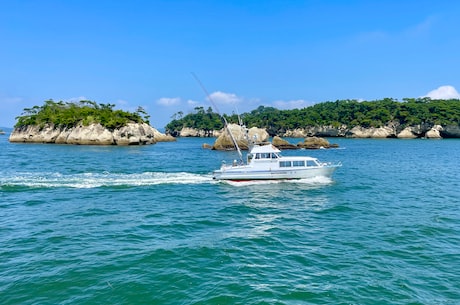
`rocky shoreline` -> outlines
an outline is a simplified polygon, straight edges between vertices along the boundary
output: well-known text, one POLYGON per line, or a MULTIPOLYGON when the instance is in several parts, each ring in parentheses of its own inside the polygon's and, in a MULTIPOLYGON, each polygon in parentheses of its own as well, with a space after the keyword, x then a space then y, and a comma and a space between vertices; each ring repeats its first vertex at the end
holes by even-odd
MULTIPOLYGON (((324 126, 300 128, 292 130, 287 130, 275 136, 284 137, 300 138, 313 137, 334 137, 357 138, 397 138, 404 139, 427 138, 439 139, 442 138, 460 138, 460 126, 456 125, 448 125, 444 126, 438 125, 424 124, 405 127, 403 128, 396 124, 388 124, 380 128, 372 127, 365 127, 357 126, 350 128, 344 125, 339 127, 329 126, 324 126)), ((224 131, 220 130, 206 131, 186 127, 181 130, 179 134, 180 137, 217 137, 224 131)))
MULTIPOLYGON (((175 137, 160 132, 148 124, 130 123, 125 126, 111 131, 99 124, 91 124, 87 126, 80 125, 70 128, 60 128, 50 124, 41 127, 32 125, 15 128, 9 136, 9 142, 30 143, 75 144, 86 145, 137 145, 154 144, 158 142, 164 142, 175 141, 175 137)), ((460 126, 454 125, 443 126, 439 125, 424 124, 405 127, 403 128, 395 124, 388 124, 380 128, 371 127, 367 128, 359 126, 349 128, 345 125, 337 127, 331 126, 324 126, 301 128, 286 131, 274 137, 305 138, 332 138, 336 137, 353 138, 397 138, 404 139, 427 138, 435 139, 448 138, 460 138, 460 126)), ((182 129, 178 135, 180 137, 213 137, 218 139, 212 147, 217 150, 226 149, 233 145, 228 137, 227 139, 223 130, 204 131, 186 127, 182 129), (224 136, 223 142, 218 138, 224 136)), ((251 128, 250 137, 257 135, 258 141, 265 141, 270 137, 265 129, 251 128)), ((230 124, 236 133, 240 127, 238 125, 230 124)), ((243 139, 243 135, 237 135, 238 143, 243 139)), ((245 142, 240 143, 244 148, 245 142)), ((290 149, 288 145, 283 149, 290 149)), ((303 144, 299 143, 296 147, 303 144)))
POLYGON ((91 145, 139 145, 154 144, 158 142, 162 142, 175 141, 175 138, 169 135, 165 135, 149 125, 144 123, 140 124, 136 123, 128 123, 127 125, 117 129, 110 130, 99 124, 91 124, 87 126, 80 125, 72 128, 62 128, 56 127, 52 124, 48 124, 42 127, 31 125, 15 128, 10 135, 9 141, 19 143, 41 143, 64 144, 91 145))

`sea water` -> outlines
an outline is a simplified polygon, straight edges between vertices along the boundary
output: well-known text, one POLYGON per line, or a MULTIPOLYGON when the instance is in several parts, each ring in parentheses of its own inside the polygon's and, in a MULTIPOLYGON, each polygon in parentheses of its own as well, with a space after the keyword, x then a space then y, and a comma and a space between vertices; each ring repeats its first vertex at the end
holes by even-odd
POLYGON ((325 161, 339 161, 343 164, 331 179, 319 178, 290 182, 225 183, 212 180, 211 171, 219 168, 222 160, 232 161, 237 155, 233 152, 221 152, 202 149, 202 143, 212 144, 213 139, 179 138, 177 142, 125 147, 8 143, 7 135, 0 138, 0 304, 460 304, 460 140, 330 139, 339 149, 285 151, 285 155, 293 154, 310 155, 325 161))

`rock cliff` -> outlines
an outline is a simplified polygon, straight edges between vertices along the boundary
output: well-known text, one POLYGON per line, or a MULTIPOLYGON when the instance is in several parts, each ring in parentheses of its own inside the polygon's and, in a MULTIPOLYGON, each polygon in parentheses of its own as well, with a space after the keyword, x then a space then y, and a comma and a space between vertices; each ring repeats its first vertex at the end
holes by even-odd
POLYGON ((99 124, 91 124, 87 126, 79 125, 72 128, 60 128, 56 127, 51 124, 42 127, 33 125, 25 126, 14 129, 9 138, 9 142, 40 143, 71 144, 92 145, 136 145, 153 144, 157 142, 173 141, 176 139, 171 136, 160 133, 159 131, 147 124, 130 123, 125 126, 111 131, 99 124))
MULTIPOLYGON (((248 150, 248 141, 245 137, 245 134, 241 126, 234 124, 229 124, 228 127, 237 142, 240 149, 244 150, 248 150)), ((212 149, 217 150, 231 150, 235 149, 234 145, 228 133, 229 132, 222 132, 216 140, 212 148, 212 149)), ((248 136, 252 139, 259 143, 265 142, 268 140, 269 136, 266 130, 254 127, 253 127, 248 130, 248 136)))
POLYGON ((179 136, 182 137, 218 137, 221 133, 221 131, 211 130, 212 131, 200 130, 192 128, 185 127, 180 131, 179 136))
POLYGON ((299 148, 295 145, 290 143, 284 139, 280 138, 279 136, 275 136, 272 140, 272 144, 276 147, 281 150, 295 149, 299 148))
MULTIPOLYGON (((403 139, 418 138, 460 138, 460 126, 454 125, 449 125, 445 126, 428 124, 422 124, 410 126, 403 126, 391 122, 386 125, 381 127, 368 127, 356 126, 352 128, 342 125, 338 127, 330 126, 313 126, 289 130, 277 135, 283 137, 303 138, 310 137, 337 137, 360 138, 399 138, 403 139)), ((208 131, 198 130, 191 128, 183 128, 179 135, 182 137, 219 137, 222 133, 227 134, 221 130, 208 131)))
POLYGON ((306 137, 303 142, 298 143, 297 146, 298 148, 311 149, 335 148, 339 148, 338 144, 334 144, 328 143, 330 142, 325 139, 320 137, 306 137))
POLYGON ((272 140, 272 144, 281 150, 294 149, 312 149, 331 148, 335 148, 340 147, 336 144, 330 144, 326 139, 319 137, 306 137, 303 142, 300 142, 296 145, 292 144, 285 140, 277 136, 275 136, 272 140))
POLYGON ((338 137, 361 138, 460 138, 460 126, 454 125, 443 126, 439 125, 422 124, 411 126, 403 127, 397 124, 391 123, 381 127, 368 127, 356 126, 352 128, 347 128, 346 126, 334 127, 330 126, 314 127, 300 128, 293 130, 289 130, 282 134, 283 137, 306 137, 310 136, 323 137, 338 137))
POLYGON ((342 125, 338 127, 330 126, 311 126, 304 128, 299 128, 292 130, 288 130, 283 134, 279 136, 290 137, 302 138, 315 136, 318 137, 345 137, 349 129, 346 125, 342 125))
POLYGON ((447 126, 442 126, 442 131, 441 129, 440 133, 443 138, 460 138, 460 125, 445 125, 447 126))

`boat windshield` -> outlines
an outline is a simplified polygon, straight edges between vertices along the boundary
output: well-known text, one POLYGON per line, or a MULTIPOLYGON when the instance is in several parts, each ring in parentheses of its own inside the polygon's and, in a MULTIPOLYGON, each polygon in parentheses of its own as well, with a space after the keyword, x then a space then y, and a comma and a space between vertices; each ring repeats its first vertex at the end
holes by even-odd
POLYGON ((256 153, 255 155, 255 159, 275 159, 279 158, 279 155, 275 153, 256 153))

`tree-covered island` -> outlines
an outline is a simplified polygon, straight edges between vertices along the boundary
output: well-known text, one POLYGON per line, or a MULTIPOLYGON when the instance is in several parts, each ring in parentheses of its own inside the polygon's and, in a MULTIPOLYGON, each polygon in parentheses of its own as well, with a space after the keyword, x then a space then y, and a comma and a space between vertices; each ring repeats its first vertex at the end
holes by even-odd
POLYGON ((70 144, 128 145, 153 144, 159 141, 170 141, 174 139, 159 132, 149 125, 149 115, 141 106, 134 112, 113 109, 115 104, 105 104, 84 100, 77 102, 56 102, 52 100, 46 100, 42 106, 35 106, 31 108, 26 108, 20 116, 16 117, 17 121, 11 134, 9 140, 13 142, 51 143, 70 144))
MULTIPOLYGON (((374 131, 385 128, 389 130, 390 137, 395 137, 403 132, 409 130, 416 137, 424 136, 429 129, 438 128, 443 137, 460 137, 460 100, 456 99, 444 100, 432 100, 428 98, 405 98, 402 102, 389 98, 373 101, 341 100, 320 103, 301 109, 281 110, 271 107, 261 106, 251 112, 241 114, 241 118, 248 127, 254 127, 265 128, 271 136, 294 136, 293 130, 303 130, 306 134, 322 136, 349 136, 351 131, 365 129, 374 131)), ((223 129, 223 123, 218 114, 213 112, 210 107, 206 110, 202 107, 196 107, 195 111, 184 116, 182 112, 177 113, 173 116, 173 120, 166 126, 166 132, 175 136, 180 135, 182 128, 190 128, 204 131, 204 134, 211 135, 213 130, 223 129)), ((238 123, 238 114, 225 115, 228 122, 238 123)))
POLYGON ((17 122, 14 127, 17 128, 30 125, 37 125, 42 127, 48 124, 52 124, 57 127, 63 127, 70 128, 81 124, 87 126, 94 123, 98 123, 107 129, 111 130, 125 126, 129 123, 144 123, 149 124, 150 117, 142 107, 138 107, 137 112, 131 112, 120 110, 114 110, 115 104, 99 104, 93 101, 84 100, 77 102, 68 102, 48 100, 41 106, 35 106, 31 108, 25 108, 20 116, 16 117, 17 122))

